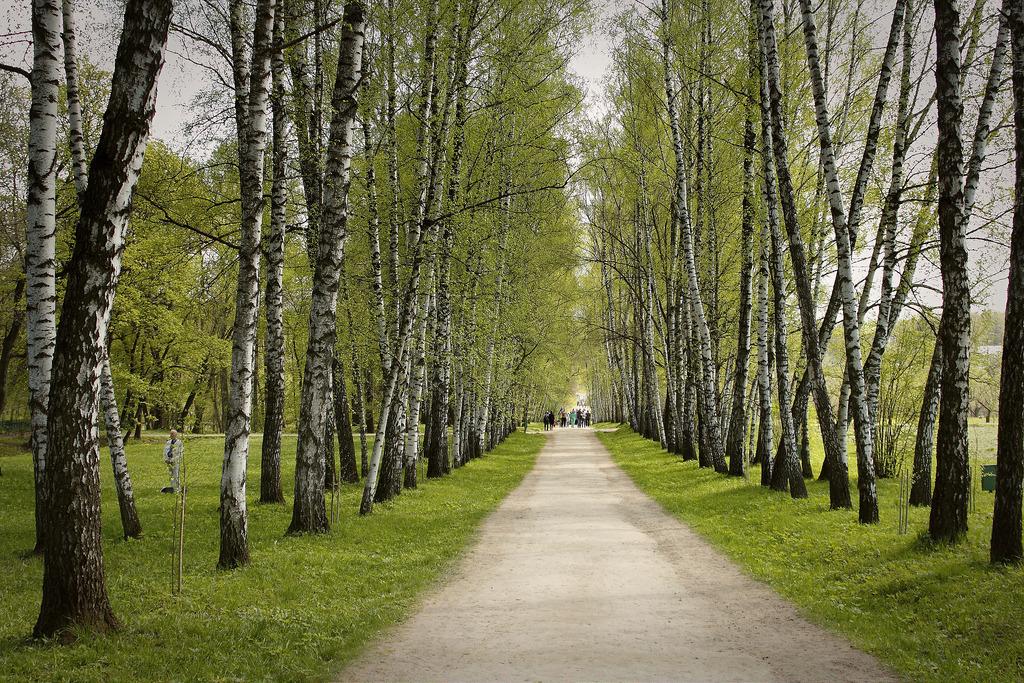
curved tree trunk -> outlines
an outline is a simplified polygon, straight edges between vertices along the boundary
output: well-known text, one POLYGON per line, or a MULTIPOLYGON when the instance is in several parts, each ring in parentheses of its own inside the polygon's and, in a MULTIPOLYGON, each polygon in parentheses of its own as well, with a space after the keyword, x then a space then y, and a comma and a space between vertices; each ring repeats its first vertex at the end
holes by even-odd
MULTIPOLYGON (((851 405, 854 413, 854 426, 858 457, 859 521, 863 523, 874 523, 878 521, 878 499, 875 479, 873 445, 873 426, 869 409, 864 377, 856 294, 852 270, 852 246, 848 221, 840 189, 834 149, 831 140, 831 127, 818 55, 816 28, 810 0, 800 0, 808 66, 810 71, 823 170, 825 174, 827 194, 831 208, 837 251, 837 277, 843 310, 846 353, 846 369, 849 381, 851 405)), ((888 60, 883 66, 883 75, 880 79, 875 104, 878 109, 884 102, 888 79, 885 72, 891 72, 891 56, 899 40, 904 2, 900 1, 897 6, 886 56, 888 60)), ((851 209, 863 203, 856 193, 862 190, 855 185, 851 209)), ((874 150, 865 148, 865 156, 874 156, 874 150)), ((871 163, 861 165, 862 170, 870 171, 871 163)), ((869 139, 868 148, 877 136, 869 139)))
MULTIPOLYGON (((761 77, 760 100, 762 124, 762 160, 765 178, 765 193, 770 241, 770 266, 773 294, 774 355, 782 431, 779 452, 772 467, 771 489, 785 491, 787 482, 792 498, 806 498, 807 493, 798 458, 795 429, 792 413, 784 407, 791 406, 785 308, 784 269, 778 211, 780 194, 790 238, 791 253, 798 281, 807 272, 798 268, 802 254, 802 243, 794 250, 795 212, 792 200, 793 192, 786 159, 785 140, 782 134, 780 77, 772 14, 772 0, 761 0, 761 7, 759 32, 761 49, 761 77), (782 189, 781 194, 776 187, 776 173, 782 189)), ((809 359, 813 357, 815 348, 808 348, 809 359)))
MULTIPOLYGON (((802 336, 807 359, 818 418, 827 458, 831 461, 830 474, 830 508, 852 508, 845 454, 841 449, 822 368, 822 355, 817 332, 806 252, 799 228, 793 183, 789 168, 783 113, 780 68, 773 16, 774 11, 772 0, 760 0, 760 35, 763 53, 763 85, 762 126, 764 130, 766 118, 770 128, 762 131, 766 140, 771 136, 770 150, 774 158, 774 168, 778 178, 778 196, 788 237, 800 312, 802 336)), ((793 436, 793 442, 786 436, 785 444, 794 444, 792 457, 787 453, 787 463, 791 457, 796 464, 796 471, 789 473, 791 483, 805 490, 793 436)), ((781 394, 783 383, 788 398, 790 392, 788 374, 778 373, 781 394)), ((781 364, 780 352, 776 347, 776 366, 781 364)), ((785 410, 781 412, 792 421, 792 410, 785 410)), ((790 406, 788 401, 779 405, 790 406)))
POLYGON ((99 463, 99 447, 95 428, 104 344, 118 276, 131 197, 140 172, 156 98, 156 82, 162 63, 172 7, 170 1, 129 0, 117 55, 109 102, 75 233, 75 248, 67 270, 67 284, 54 358, 47 426, 51 456, 45 479, 46 506, 43 535, 45 546, 42 602, 33 635, 40 638, 60 633, 73 637, 67 629, 78 626, 103 631, 119 626, 107 598, 101 538, 99 463))
POLYGON ((758 353, 758 366, 759 428, 756 449, 757 455, 755 459, 761 462, 761 485, 767 487, 771 485, 773 437, 771 369, 772 359, 771 342, 769 338, 768 289, 770 275, 769 266, 768 245, 771 235, 765 235, 763 230, 759 262, 758 293, 758 329, 757 333, 758 353))

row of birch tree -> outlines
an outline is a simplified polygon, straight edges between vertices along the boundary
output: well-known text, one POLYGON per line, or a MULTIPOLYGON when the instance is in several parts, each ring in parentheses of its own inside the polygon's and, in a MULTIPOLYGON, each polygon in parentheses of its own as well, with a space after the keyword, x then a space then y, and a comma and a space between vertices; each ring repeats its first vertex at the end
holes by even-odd
POLYGON ((423 460, 427 478, 444 477, 495 447, 568 387, 578 217, 566 189, 573 175, 571 139, 583 96, 566 69, 588 14, 583 1, 387 0, 128 1, 113 74, 105 74, 76 51, 75 2, 33 1, 31 67, 5 69, 28 79, 24 255, 26 366, 36 492, 37 552, 44 556, 43 598, 35 635, 68 634, 73 626, 105 631, 119 626, 107 595, 101 538, 98 418, 103 415, 125 537, 141 535, 124 441, 151 425, 200 430, 212 410, 225 435, 220 490, 220 568, 229 569, 250 563, 248 515, 251 436, 262 430, 258 500, 292 506, 288 535, 330 531, 325 499, 342 482, 363 486, 359 515, 417 485, 423 460), (169 36, 187 46, 189 61, 210 75, 186 130, 204 146, 147 145, 169 36), (296 431, 294 482, 282 480, 284 431, 296 431))
POLYGON ((876 3, 753 0, 747 4, 662 0, 619 12, 606 115, 592 122, 585 139, 590 160, 581 189, 595 297, 588 316, 604 357, 590 379, 602 418, 623 421, 670 452, 732 476, 745 476, 750 463, 759 463, 762 485, 806 498, 808 477, 827 479, 831 509, 856 508, 862 524, 879 521, 877 479, 899 475, 903 432, 912 486, 910 504, 931 506, 929 533, 936 540, 956 542, 966 535, 971 478, 967 431, 971 400, 972 312, 986 288, 977 261, 1010 258, 1000 395, 997 489, 991 553, 993 561, 1020 561, 1024 435, 1021 431, 1020 271, 1021 229, 1021 2, 894 0, 876 3), (920 384, 899 379, 909 344, 927 350, 914 356, 920 384), (825 454, 819 473, 812 470, 811 435, 819 436, 825 454), (854 459, 857 501, 852 500, 849 454, 854 459), (894 410, 908 395, 917 401, 908 412, 894 410), (984 254, 968 264, 968 251, 984 254))

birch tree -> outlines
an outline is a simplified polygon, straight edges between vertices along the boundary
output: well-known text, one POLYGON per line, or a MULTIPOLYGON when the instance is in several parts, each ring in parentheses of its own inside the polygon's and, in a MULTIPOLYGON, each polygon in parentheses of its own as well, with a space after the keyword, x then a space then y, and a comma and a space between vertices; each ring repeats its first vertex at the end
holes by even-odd
POLYGON ((703 423, 708 431, 707 443, 711 450, 710 456, 716 470, 722 472, 727 471, 719 429, 719 422, 717 378, 712 354, 711 339, 700 291, 694 252, 693 237, 690 221, 687 192, 686 163, 679 128, 678 114, 676 110, 676 94, 671 77, 669 25, 669 0, 662 0, 661 15, 661 24, 664 35, 662 42, 662 53, 664 69, 664 85, 676 167, 674 197, 676 216, 679 225, 681 246, 688 283, 689 296, 700 347, 701 377, 701 394, 705 412, 703 423))
POLYGON ((936 476, 928 531, 933 539, 952 542, 960 539, 967 532, 967 510, 970 479, 967 432, 967 411, 969 399, 970 339, 970 284, 967 270, 966 227, 962 219, 964 211, 964 173, 962 127, 963 106, 961 96, 960 14, 957 0, 935 0, 936 67, 935 71, 938 120, 937 160, 938 168, 938 210, 941 272, 943 287, 943 308, 940 330, 942 361, 938 443, 936 451, 936 476))
POLYGON ((1011 73, 1014 105, 1015 192, 1009 275, 1000 383, 996 486, 990 552, 992 563, 1020 563, 1024 557, 1021 535, 1022 486, 1024 482, 1024 420, 1020 408, 1024 403, 1024 3, 1019 0, 1006 0, 1003 5, 1003 14, 1010 26, 1012 63, 1011 73))
POLYGON ((52 364, 56 334, 56 293, 55 270, 56 228, 56 201, 58 86, 60 81, 61 9, 56 0, 32 0, 33 64, 31 74, 31 104, 29 122, 25 270, 26 274, 28 379, 31 423, 31 439, 35 493, 36 542, 34 553, 42 553, 45 547, 46 488, 45 483, 48 451, 47 418, 52 364))
POLYGON ((267 145, 272 46, 275 7, 274 0, 259 0, 256 6, 251 55, 247 47, 244 4, 240 0, 232 0, 230 6, 231 51, 235 94, 235 115, 239 155, 241 203, 241 234, 232 339, 232 347, 224 454, 220 490, 220 550, 218 566, 229 570, 249 563, 246 493, 246 468, 248 457, 252 402, 259 289, 260 244, 264 208, 263 175, 264 155, 267 145))
POLYGON ((354 146, 354 125, 357 113, 359 81, 361 76, 365 18, 363 4, 357 0, 346 3, 342 24, 337 71, 332 100, 333 115, 331 121, 325 173, 323 214, 319 238, 318 256, 314 273, 306 361, 303 378, 296 459, 295 496, 292 520, 287 533, 322 533, 329 529, 324 503, 324 438, 332 388, 330 384, 331 368, 336 344, 337 324, 336 315, 340 272, 347 232, 348 208, 347 203, 354 146))
POLYGON ((157 77, 162 66, 172 3, 128 0, 105 120, 90 169, 90 177, 75 232, 75 249, 67 269, 68 283, 57 333, 47 423, 51 456, 45 479, 47 507, 44 522, 45 555, 41 609, 33 632, 36 638, 70 633, 71 626, 104 631, 118 627, 106 591, 100 531, 98 447, 96 429, 101 369, 108 321, 120 268, 120 261, 132 193, 139 176, 149 128, 155 109, 157 77))
POLYGON ((272 86, 272 176, 270 226, 266 249, 266 281, 265 304, 266 308, 265 375, 265 411, 261 458, 260 503, 284 503, 280 477, 281 457, 281 438, 283 430, 285 402, 285 343, 283 323, 283 285, 286 224, 287 178, 285 139, 286 125, 283 40, 284 28, 284 11, 275 11, 272 38, 271 76, 272 86))
MULTIPOLYGON (((104 415, 106 434, 113 472, 124 538, 138 538, 142 536, 142 528, 136 508, 132 483, 128 470, 115 391, 110 366, 109 353, 105 350, 101 359, 99 398, 104 415)), ((80 203, 85 199, 88 187, 88 164, 85 147, 82 118, 82 108, 78 84, 77 43, 74 8, 69 0, 64 0, 62 5, 65 76, 67 85, 68 118, 73 179, 77 197, 80 203)))

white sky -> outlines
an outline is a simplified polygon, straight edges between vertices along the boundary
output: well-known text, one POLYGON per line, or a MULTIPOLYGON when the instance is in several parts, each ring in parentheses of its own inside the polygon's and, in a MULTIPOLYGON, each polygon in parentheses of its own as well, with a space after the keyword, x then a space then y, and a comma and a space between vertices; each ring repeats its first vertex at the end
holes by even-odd
POLYGON ((612 15, 617 9, 615 0, 594 0, 598 6, 598 12, 594 22, 593 30, 585 36, 571 63, 571 69, 585 81, 587 88, 586 107, 592 112, 599 110, 603 89, 602 81, 609 69, 611 60, 611 51, 609 31, 612 15))

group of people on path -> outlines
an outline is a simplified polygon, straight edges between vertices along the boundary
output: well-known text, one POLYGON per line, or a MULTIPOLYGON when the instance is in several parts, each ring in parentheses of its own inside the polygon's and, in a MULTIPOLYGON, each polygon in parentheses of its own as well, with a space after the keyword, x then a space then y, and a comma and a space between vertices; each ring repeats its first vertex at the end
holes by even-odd
POLYGON ((564 408, 561 408, 557 416, 553 411, 546 412, 543 417, 544 429, 546 432, 552 430, 557 426, 564 428, 567 427, 582 428, 591 426, 592 417, 591 412, 587 409, 581 407, 573 409, 567 413, 564 408))

